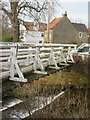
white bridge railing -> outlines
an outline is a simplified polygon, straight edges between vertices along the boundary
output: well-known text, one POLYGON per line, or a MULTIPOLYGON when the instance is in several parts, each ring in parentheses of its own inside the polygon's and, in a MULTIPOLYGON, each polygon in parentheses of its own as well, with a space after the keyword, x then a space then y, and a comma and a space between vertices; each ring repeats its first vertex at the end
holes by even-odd
POLYGON ((40 74, 47 74, 46 70, 45 72, 45 67, 51 67, 55 69, 60 69, 60 66, 58 68, 58 65, 66 65, 69 63, 74 63, 74 60, 72 56, 72 50, 76 50, 77 46, 78 45, 70 44, 38 44, 38 45, 27 43, 28 44, 20 43, 0 43, 0 79, 7 77, 11 77, 8 79, 15 81, 23 82, 27 82, 27 79, 25 79, 23 73, 32 71, 32 72, 40 74), (18 77, 14 77, 17 75, 18 75, 18 77))

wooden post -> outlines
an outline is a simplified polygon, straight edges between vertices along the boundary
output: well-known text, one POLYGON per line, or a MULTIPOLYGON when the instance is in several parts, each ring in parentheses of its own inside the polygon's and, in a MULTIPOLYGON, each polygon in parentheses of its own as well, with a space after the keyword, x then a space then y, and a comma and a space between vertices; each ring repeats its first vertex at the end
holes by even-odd
POLYGON ((59 61, 59 65, 68 65, 66 61, 65 55, 64 55, 63 51, 63 47, 60 47, 60 54, 59 61))
POLYGON ((71 51, 71 47, 68 47, 68 51, 67 58, 67 62, 71 63, 75 63, 74 59, 73 59, 71 51))
POLYGON ((51 47, 50 56, 48 62, 48 63, 50 67, 50 68, 59 69, 60 69, 57 65, 54 55, 53 47, 51 47), (56 67, 51 67, 51 65, 54 65, 56 67))
POLYGON ((50 43, 50 1, 48 0, 48 18, 47 31, 47 43, 50 43))
POLYGON ((34 70, 34 73, 43 74, 47 74, 47 72, 45 72, 42 62, 40 59, 39 52, 40 54, 40 46, 39 46, 37 47, 36 48, 36 52, 33 66, 34 70), (42 71, 37 71, 37 69, 40 69, 42 71))
POLYGON ((17 61, 16 50, 17 52, 16 47, 12 47, 11 50, 12 54, 11 55, 11 60, 10 73, 10 80, 22 82, 27 82, 27 79, 24 78, 23 74, 20 69, 18 64, 17 61), (19 77, 18 79, 18 77, 14 77, 15 73, 16 71, 17 73, 19 77))

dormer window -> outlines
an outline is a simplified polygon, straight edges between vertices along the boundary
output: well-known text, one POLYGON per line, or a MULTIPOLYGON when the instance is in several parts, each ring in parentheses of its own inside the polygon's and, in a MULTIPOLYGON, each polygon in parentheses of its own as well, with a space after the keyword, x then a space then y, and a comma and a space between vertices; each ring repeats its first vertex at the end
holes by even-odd
POLYGON ((82 38, 82 32, 79 32, 79 38, 82 38))

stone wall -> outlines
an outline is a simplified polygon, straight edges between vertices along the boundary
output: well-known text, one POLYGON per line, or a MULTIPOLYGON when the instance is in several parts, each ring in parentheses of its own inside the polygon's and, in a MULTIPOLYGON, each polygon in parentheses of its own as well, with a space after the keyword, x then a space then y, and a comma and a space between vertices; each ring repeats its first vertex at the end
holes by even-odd
POLYGON ((88 33, 84 32, 82 32, 82 38, 79 38, 79 32, 77 32, 76 35, 76 41, 78 45, 81 45, 83 43, 88 43, 88 33))
POLYGON ((76 42, 75 41, 76 31, 74 27, 70 21, 65 15, 62 19, 63 20, 59 20, 61 21, 53 28, 53 32, 52 35, 53 33, 52 38, 52 42, 55 43, 59 43, 57 44, 62 43, 76 42))

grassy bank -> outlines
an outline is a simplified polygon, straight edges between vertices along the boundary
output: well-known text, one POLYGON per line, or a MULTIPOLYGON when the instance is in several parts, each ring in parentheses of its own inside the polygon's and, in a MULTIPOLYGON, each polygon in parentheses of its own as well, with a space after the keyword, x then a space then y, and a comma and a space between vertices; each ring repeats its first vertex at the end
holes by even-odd
POLYGON ((87 67, 86 65, 80 62, 77 62, 72 66, 62 70, 60 70, 52 74, 42 77, 37 80, 32 80, 31 83, 27 83, 23 85, 19 83, 18 82, 17 86, 10 94, 16 98, 16 97, 26 102, 22 103, 24 106, 25 107, 21 106, 22 109, 26 108, 30 116, 27 118, 62 118, 83 118, 88 117, 87 98, 88 90, 87 92, 88 86, 88 77, 87 70, 85 73, 85 67, 87 67), (38 103, 37 101, 38 110, 39 108, 40 98, 43 98, 42 103, 43 101, 43 104, 47 103, 48 97, 51 96, 53 100, 53 98, 54 96, 59 94, 62 91, 67 91, 65 94, 58 98, 49 105, 48 105, 41 110, 38 111, 33 114, 30 113, 31 110, 34 105, 35 107, 35 101, 37 96, 38 103), (46 98, 46 102, 45 100, 46 98), (83 104, 84 103, 86 104, 83 104))
POLYGON ((19 84, 18 83, 18 87, 13 90, 13 94, 17 97, 19 97, 23 99, 23 96, 25 99, 25 95, 28 99, 29 95, 33 94, 31 95, 35 94, 36 95, 40 94, 39 95, 43 93, 44 92, 46 92, 49 96, 52 92, 52 94, 57 94, 63 90, 69 89, 71 87, 78 88, 82 88, 86 87, 88 83, 88 79, 87 76, 84 75, 74 71, 75 70, 69 70, 65 69, 61 71, 58 71, 58 72, 48 75, 50 76, 47 76, 43 77, 38 79, 40 80, 35 80, 31 82, 33 83, 29 83, 25 84, 22 86, 19 84))

